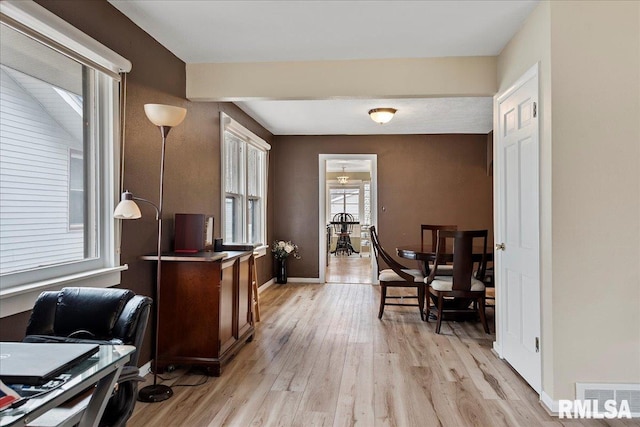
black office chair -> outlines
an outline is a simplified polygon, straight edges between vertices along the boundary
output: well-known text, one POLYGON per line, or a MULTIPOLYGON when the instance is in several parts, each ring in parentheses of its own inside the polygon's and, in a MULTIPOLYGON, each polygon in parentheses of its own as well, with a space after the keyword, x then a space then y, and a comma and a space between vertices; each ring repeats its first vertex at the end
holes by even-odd
POLYGON ((136 346, 136 350, 131 354, 131 358, 119 377, 117 391, 111 396, 99 425, 106 427, 125 426, 134 409, 137 395, 138 382, 144 379, 140 377, 138 367, 139 349, 143 340, 152 301, 149 297, 135 295, 132 291, 124 289, 79 287, 77 288, 64 288, 60 291, 50 291, 41 293, 34 306, 23 341, 36 343, 40 342, 89 343, 122 345, 121 344, 136 346))

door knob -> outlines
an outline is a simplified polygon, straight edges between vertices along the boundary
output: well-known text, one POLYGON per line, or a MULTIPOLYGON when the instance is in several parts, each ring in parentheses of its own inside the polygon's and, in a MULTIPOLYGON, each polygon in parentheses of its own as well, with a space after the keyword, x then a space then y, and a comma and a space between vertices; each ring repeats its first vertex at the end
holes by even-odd
POLYGON ((505 250, 505 244, 503 243, 498 243, 500 244, 496 244, 495 247, 496 250, 505 250))

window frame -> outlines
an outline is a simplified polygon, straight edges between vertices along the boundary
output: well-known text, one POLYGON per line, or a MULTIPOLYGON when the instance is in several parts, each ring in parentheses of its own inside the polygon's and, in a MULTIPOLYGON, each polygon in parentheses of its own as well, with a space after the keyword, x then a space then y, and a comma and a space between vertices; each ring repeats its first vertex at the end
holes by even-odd
POLYGON ((260 212, 258 216, 260 223, 260 233, 259 241, 250 243, 260 243, 263 251, 268 245, 267 240, 267 224, 266 215, 267 209, 268 167, 269 151, 271 147, 268 143, 226 114, 221 111, 220 115, 221 179, 221 233, 224 243, 245 243, 250 241, 249 230, 249 200, 259 200, 259 206, 260 212), (242 142, 237 166, 239 170, 238 172, 240 192, 236 193, 227 192, 226 167, 226 132, 231 133, 242 142), (260 196, 249 196, 248 188, 249 184, 247 165, 250 146, 262 152, 262 169, 259 174, 260 196), (226 234, 226 201, 230 196, 239 202, 235 225, 239 241, 228 241, 226 234))
POLYGON ((92 135, 97 141, 93 152, 84 152, 84 158, 98 159, 96 181, 85 181, 85 189, 91 184, 89 193, 98 194, 87 201, 86 206, 95 206, 97 222, 96 227, 98 254, 97 258, 3 275, 0 293, 0 318, 30 310, 41 291, 58 290, 65 286, 86 286, 109 287, 120 283, 120 272, 128 267, 120 265, 119 251, 120 233, 112 214, 115 202, 118 198, 120 153, 119 136, 119 91, 120 73, 131 71, 131 62, 96 41, 35 2, 0 2, 0 23, 90 68, 95 70, 95 91, 101 104, 102 114, 97 115, 92 135))
MULTIPOLYGON (((84 200, 86 188, 84 176, 83 177, 82 188, 75 188, 73 185, 73 177, 72 177, 74 169, 73 165, 73 161, 79 159, 83 165, 83 175, 84 173, 84 154, 80 150, 69 148, 69 166, 68 171, 69 175, 68 188, 69 204, 68 209, 68 231, 79 231, 84 230, 85 218, 87 216, 86 212, 83 212, 82 220, 78 222, 73 221, 72 218, 73 207, 72 205, 73 201, 72 194, 79 193, 82 195, 82 199, 84 200)), ((84 203, 83 205, 83 211, 84 209, 84 203)))

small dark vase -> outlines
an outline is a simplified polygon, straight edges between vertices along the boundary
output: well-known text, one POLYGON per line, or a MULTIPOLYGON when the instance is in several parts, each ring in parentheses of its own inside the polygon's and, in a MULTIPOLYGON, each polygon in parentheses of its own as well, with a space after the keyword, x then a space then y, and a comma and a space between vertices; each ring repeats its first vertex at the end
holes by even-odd
POLYGON ((287 282, 286 258, 282 259, 277 260, 277 283, 282 284, 286 284, 287 282))

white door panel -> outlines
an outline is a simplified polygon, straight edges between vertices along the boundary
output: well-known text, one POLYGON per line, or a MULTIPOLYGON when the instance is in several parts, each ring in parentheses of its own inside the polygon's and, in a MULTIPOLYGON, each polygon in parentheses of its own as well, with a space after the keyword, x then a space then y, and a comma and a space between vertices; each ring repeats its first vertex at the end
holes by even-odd
POLYGON ((540 324, 539 223, 539 150, 537 108, 538 90, 537 70, 526 77, 498 100, 498 123, 501 128, 497 133, 497 205, 496 220, 497 242, 505 244, 504 250, 496 252, 496 282, 498 297, 499 323, 497 327, 500 331, 498 338, 502 355, 537 392, 541 391, 541 359, 539 350, 540 324))

